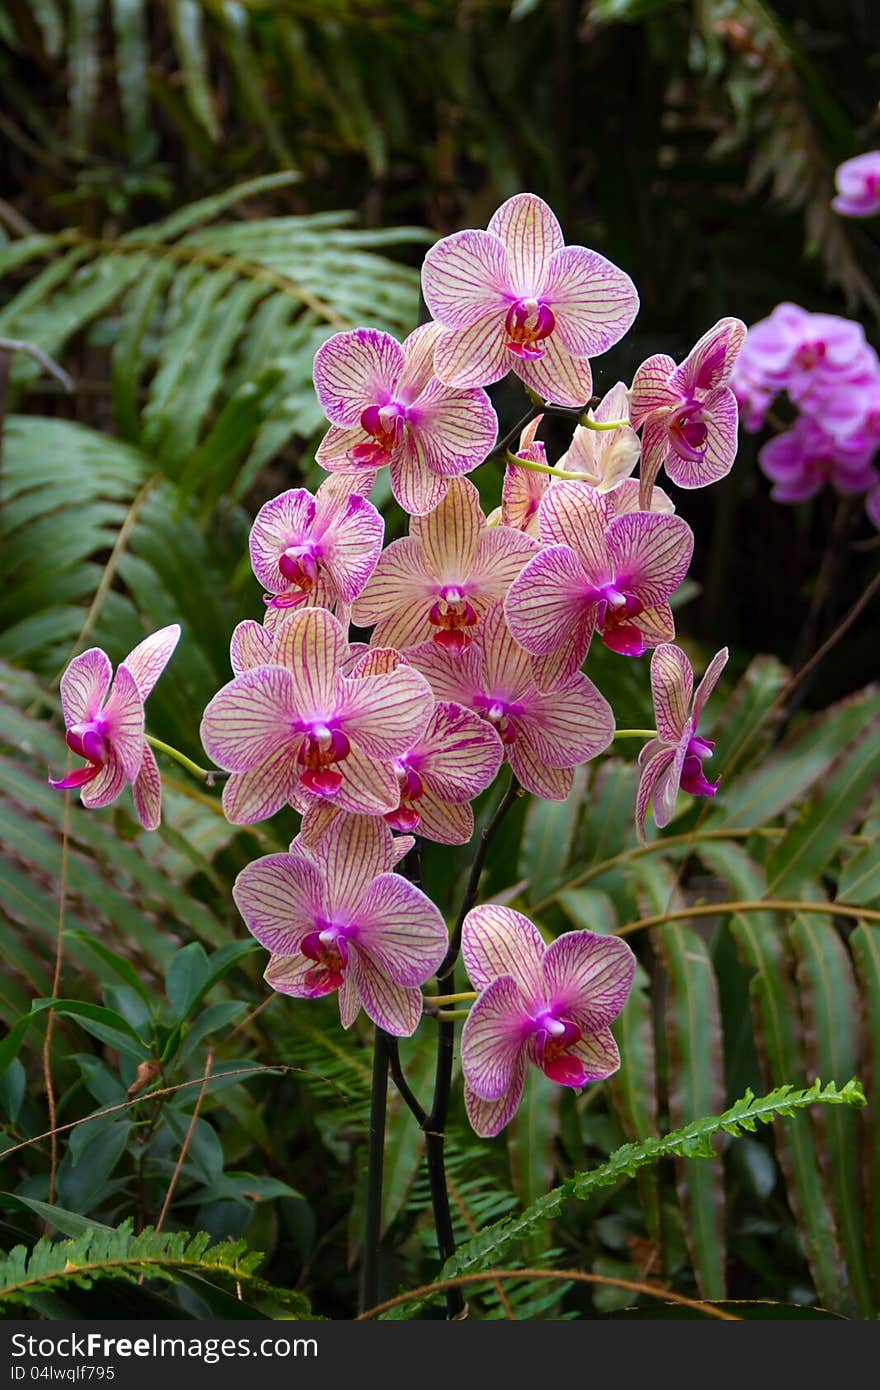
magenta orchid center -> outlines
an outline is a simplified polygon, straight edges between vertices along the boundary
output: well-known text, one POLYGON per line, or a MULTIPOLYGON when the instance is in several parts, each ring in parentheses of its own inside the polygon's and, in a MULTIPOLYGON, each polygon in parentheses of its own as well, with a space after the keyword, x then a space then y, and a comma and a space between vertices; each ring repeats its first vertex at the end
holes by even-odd
POLYGON ((349 958, 348 941, 356 935, 356 926, 352 924, 338 924, 320 921, 316 925, 316 930, 308 934, 302 941, 301 950, 304 955, 315 962, 315 967, 306 974, 305 983, 312 997, 318 997, 337 989, 342 985, 349 958))
POLYGON ((66 735, 67 746, 77 756, 86 759, 87 766, 72 771, 59 780, 49 779, 54 788, 63 790, 79 788, 93 781, 99 774, 107 761, 110 749, 106 734, 106 723, 103 717, 99 716, 91 720, 72 725, 66 735))
POLYGON ((516 727, 515 718, 523 712, 522 705, 491 693, 477 692, 473 697, 472 703, 477 712, 494 727, 505 745, 512 744, 516 738, 516 727))
POLYGON ((533 298, 520 298, 510 306, 505 319, 505 328, 508 350, 521 359, 530 360, 540 359, 544 353, 543 341, 551 335, 556 325, 555 315, 547 304, 533 298))
POLYGON ((366 407, 360 417, 360 426, 371 438, 371 442, 359 443, 348 451, 348 458, 357 465, 374 468, 390 463, 395 451, 399 447, 408 415, 408 407, 402 402, 393 400, 384 404, 376 404, 366 407))
POLYGON ((417 829, 421 821, 421 813, 415 803, 424 795, 424 783, 417 770, 410 760, 413 755, 406 754, 394 764, 400 787, 400 804, 395 810, 384 815, 384 819, 393 829, 403 833, 412 833, 417 829))
POLYGON ((690 401, 674 412, 668 424, 669 437, 673 448, 681 459, 691 462, 699 462, 703 458, 708 434, 707 416, 698 402, 690 401))
POLYGON ((281 574, 290 584, 291 588, 278 595, 264 595, 264 601, 268 607, 294 607, 306 604, 317 579, 320 554, 319 547, 312 543, 290 544, 280 555, 278 561, 278 568, 281 574))
POLYGON ((578 1088, 585 1084, 587 1077, 583 1063, 570 1050, 582 1037, 581 1030, 570 1020, 558 1017, 553 1009, 549 1007, 530 1020, 528 1030, 530 1035, 529 1049, 532 1059, 550 1079, 560 1084, 578 1088))
POLYGON ((351 750, 349 740, 342 731, 321 723, 314 723, 308 729, 298 754, 299 778, 301 784, 305 789, 323 796, 333 796, 339 791, 343 778, 335 765, 345 759, 351 750))
POLYGON ((704 760, 711 758, 715 743, 693 734, 689 741, 681 771, 680 782, 681 789, 693 796, 714 797, 718 789, 719 783, 710 783, 705 777, 702 764, 704 760))
POLYGON ((603 644, 622 655, 639 656, 646 650, 646 642, 637 625, 632 621, 644 611, 644 604, 634 595, 626 593, 621 586, 626 582, 619 579, 588 590, 587 599, 597 602, 595 623, 603 644))
POLYGON ((824 360, 827 352, 827 345, 822 339, 809 342, 804 342, 799 348, 795 355, 795 359, 799 367, 806 370, 810 370, 824 360))
POLYGON ((454 653, 458 653, 470 645, 473 636, 466 630, 478 624, 478 615, 460 587, 446 585, 440 591, 439 596, 428 613, 428 621, 436 630, 432 637, 435 644, 454 653))

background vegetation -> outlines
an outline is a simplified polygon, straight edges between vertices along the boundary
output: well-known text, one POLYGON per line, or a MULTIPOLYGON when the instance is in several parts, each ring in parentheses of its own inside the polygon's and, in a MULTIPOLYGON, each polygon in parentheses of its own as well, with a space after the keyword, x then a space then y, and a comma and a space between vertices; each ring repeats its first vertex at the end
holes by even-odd
MULTIPOLYGON (((74 1263, 158 1261, 178 1282, 101 1284, 101 1309, 202 1316, 244 1311, 350 1317, 356 1298, 369 1074, 369 1031, 343 1043, 331 1003, 300 1007, 268 994, 228 892, 234 873, 255 854, 282 847, 297 822, 235 831, 221 818, 218 796, 163 765, 168 804, 160 833, 140 833, 123 803, 90 815, 46 787, 46 767, 64 765, 56 680, 73 652, 98 643, 117 661, 147 630, 179 619, 185 640, 150 702, 150 730, 199 759, 198 712, 227 677, 231 627, 262 608, 245 556, 249 518, 280 488, 318 481, 311 454, 321 423, 310 380, 313 351, 331 331, 363 322, 403 335, 419 318, 417 264, 434 235, 484 222, 501 198, 528 187, 553 203, 571 240, 600 248, 636 279, 643 309, 626 342, 595 364, 601 391, 659 349, 678 357, 722 313, 757 321, 782 300, 861 317, 876 343, 878 234, 829 212, 835 164, 877 143, 879 21, 871 1, 597 0, 321 0, 8 0, 0 10, 0 126, 6 170, 0 207, 0 338, 33 342, 71 374, 72 393, 25 354, 0 356, 4 413, 0 473, 0 833, 3 837, 0 1014, 10 1033, 0 1047, 5 1246, 32 1245, 53 1202, 55 1229, 82 1242, 97 1225, 161 1226, 161 1238, 122 1232, 115 1247, 78 1246, 74 1263), (207 1231, 220 1251, 185 1250, 181 1230, 207 1231), (259 1279, 234 1239, 266 1254, 259 1279), (32 1002, 55 994, 68 1002, 50 1013, 32 1002)), ((677 621, 697 666, 726 642, 734 656, 714 711, 724 795, 681 816, 658 848, 635 849, 632 762, 606 758, 582 771, 578 798, 524 807, 507 822, 483 889, 525 906, 548 932, 639 924, 640 984, 620 1023, 624 1069, 577 1101, 535 1083, 508 1137, 478 1145, 459 1114, 449 1157, 462 1240, 526 1206, 571 1173, 600 1165, 614 1148, 722 1111, 746 1091, 860 1075, 870 1093, 880 1042, 880 748, 875 605, 803 679, 793 678, 876 573, 876 538, 859 509, 825 494, 797 511, 771 503, 748 437, 728 480, 680 502, 698 537, 696 568, 677 621), (683 915, 715 900, 739 909, 683 915)), ((875 1121, 836 1105, 739 1139, 713 1163, 680 1152, 524 1226, 505 1261, 585 1270, 711 1298, 766 1298, 870 1317, 880 1304, 880 1200, 875 1121)), ((417 1129, 404 1111, 391 1139, 385 1207, 388 1295, 436 1275, 417 1129)), ((483 1316, 575 1316, 649 1304, 626 1290, 529 1281, 491 1286, 471 1303, 483 1316)), ((597 652, 590 672, 627 725, 650 720, 646 670, 597 652)), ((95 1295, 41 1253, 26 1305, 53 1316, 81 1315, 95 1295)), ((426 888, 452 911, 469 856, 426 847, 426 888)), ((431 1051, 415 1041, 403 1053, 415 1090, 425 1089, 431 1051)), ((16 1256, 1 1280, 13 1299, 31 1277, 16 1256)), ((521 412, 513 385, 496 396, 505 424, 521 412)), ((499 479, 476 476, 494 503, 499 479)), ((389 536, 403 523, 389 504, 389 536)))

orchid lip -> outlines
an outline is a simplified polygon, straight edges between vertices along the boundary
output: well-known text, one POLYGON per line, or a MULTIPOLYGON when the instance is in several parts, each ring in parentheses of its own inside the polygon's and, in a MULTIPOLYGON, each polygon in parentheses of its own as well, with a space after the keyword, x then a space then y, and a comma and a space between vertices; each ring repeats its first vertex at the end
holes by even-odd
POLYGON ((520 298, 511 305, 505 318, 505 328, 508 350, 518 357, 528 360, 539 360, 544 354, 543 342, 553 333, 556 325, 555 315, 547 304, 533 298, 520 298))

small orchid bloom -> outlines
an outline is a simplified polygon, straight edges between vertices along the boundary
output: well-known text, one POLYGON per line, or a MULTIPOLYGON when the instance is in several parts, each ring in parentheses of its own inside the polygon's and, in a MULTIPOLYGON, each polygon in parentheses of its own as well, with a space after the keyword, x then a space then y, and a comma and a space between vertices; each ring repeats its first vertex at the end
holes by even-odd
POLYGON ((858 435, 850 443, 837 440, 825 431, 817 421, 806 415, 800 415, 792 428, 768 441, 759 452, 758 458, 761 469, 774 484, 771 494, 774 500, 784 503, 795 503, 814 497, 829 483, 840 493, 851 494, 865 491, 878 481, 878 475, 870 460, 875 446, 858 435))
POLYGON ((407 659, 428 678, 437 699, 469 707, 497 731, 512 770, 527 791, 548 799, 563 800, 569 795, 573 781, 573 768, 595 757, 610 745, 615 728, 611 707, 588 678, 580 673, 542 685, 538 663, 515 641, 507 625, 502 604, 498 603, 487 612, 479 638, 464 652, 456 656, 429 642, 408 652, 407 659))
POLYGON ((631 392, 632 426, 643 429, 641 479, 643 504, 647 506, 654 481, 663 464, 669 477, 680 487, 691 489, 707 486, 728 474, 737 452, 738 401, 728 384, 746 333, 746 325, 736 318, 720 319, 698 342, 679 367, 670 357, 660 354, 647 359, 637 370, 631 392))
POLYGON ((60 681, 61 704, 67 730, 66 742, 73 754, 86 759, 86 765, 57 780, 49 778, 50 785, 57 789, 81 789, 81 802, 89 808, 100 808, 116 800, 127 784, 132 784, 136 812, 144 829, 157 829, 161 816, 161 780, 153 752, 144 737, 144 704, 178 643, 181 628, 175 624, 155 632, 132 650, 113 674, 110 659, 101 648, 91 648, 71 661, 60 681))
POLYGON ((459 389, 490 385, 513 369, 526 384, 547 400, 573 407, 588 400, 593 386, 589 358, 606 351, 623 337, 638 312, 638 296, 629 276, 596 252, 579 246, 565 246, 560 224, 546 202, 526 192, 509 199, 494 214, 487 230, 464 230, 441 240, 427 253, 422 270, 423 295, 433 317, 443 327, 435 346, 435 368, 440 379, 459 389))
POLYGON ((422 1013, 421 986, 433 975, 447 951, 448 933, 441 913, 422 891, 391 870, 395 860, 392 833, 381 819, 342 815, 320 845, 307 849, 295 839, 290 852, 270 855, 248 864, 236 878, 232 895, 250 933, 272 953, 264 977, 274 990, 299 998, 316 998, 338 990, 342 1027, 350 1028, 362 1006, 374 1024, 395 1036, 409 1036, 416 1030, 422 1013))
POLYGON ((624 655, 635 656, 674 636, 674 621, 667 599, 687 574, 693 548, 693 536, 687 524, 677 516, 638 512, 615 516, 605 496, 577 482, 558 482, 548 490, 540 506, 540 533, 544 547, 512 583, 505 602, 507 620, 515 640, 537 657, 559 656, 559 673, 570 674, 579 668, 587 652, 593 632, 598 631, 605 646, 624 655))
POLYGON ((488 904, 471 910, 464 921, 461 950, 472 986, 480 992, 463 1027, 461 1045, 466 1108, 471 1125, 480 1137, 493 1137, 509 1123, 521 1102, 528 1063, 538 1066, 550 1080, 578 1091, 589 1082, 605 1079, 617 1070, 621 1059, 609 1026, 623 1008, 632 987, 636 959, 623 939, 581 931, 561 935, 548 948, 531 920, 508 908, 488 904))
POLYGON ((831 204, 832 208, 841 215, 849 217, 870 217, 880 213, 880 150, 874 150, 845 161, 835 170, 835 181, 837 193, 831 204))
POLYGON ((305 489, 291 489, 268 501, 257 514, 250 535, 250 557, 255 576, 264 589, 268 624, 273 625, 295 607, 314 606, 345 611, 365 586, 381 551, 385 524, 377 509, 347 484, 362 482, 345 474, 326 478, 314 496, 305 489))
MULTIPOLYGON (((489 525, 503 524, 538 539, 538 507, 550 480, 549 475, 510 463, 505 466, 501 505, 489 516, 489 525)), ((515 457, 547 467, 547 458, 544 443, 535 437, 544 418, 540 415, 522 430, 515 457)))
POLYGON ((491 784, 503 760, 504 750, 498 734, 479 715, 452 702, 438 702, 435 706, 425 732, 414 746, 396 760, 394 766, 400 783, 400 802, 395 811, 386 813, 385 820, 395 830, 419 835, 443 844, 465 844, 473 836, 474 820, 470 802, 491 784))
MULTIPOLYGON (((641 445, 638 436, 629 424, 623 423, 619 428, 596 430, 580 424, 575 429, 570 447, 559 459, 556 468, 581 475, 585 483, 603 493, 610 493, 632 474, 640 455, 641 445)), ((595 411, 587 411, 589 418, 602 425, 615 421, 629 421, 629 394, 623 382, 618 382, 605 396, 595 411)))
POLYGON ((636 823, 639 840, 645 843, 644 822, 649 804, 653 801, 654 820, 661 829, 673 819, 679 788, 692 796, 715 797, 719 784, 706 780, 702 764, 712 755, 715 744, 698 734, 698 725, 704 708, 728 660, 728 651, 725 647, 713 657, 694 695, 692 667, 683 651, 670 643, 655 648, 651 663, 651 682, 658 737, 644 746, 639 756, 640 778, 637 795, 636 823))
POLYGON ((398 807, 400 790, 393 762, 415 744, 426 726, 434 703, 427 682, 412 668, 402 666, 385 674, 355 677, 343 673, 352 657, 341 625, 326 609, 308 608, 295 611, 274 633, 270 664, 245 668, 210 701, 200 726, 203 745, 216 764, 232 773, 224 788, 223 807, 232 824, 251 824, 271 816, 284 805, 309 793, 332 799, 342 810, 379 816, 398 807))
POLYGON ((536 540, 503 525, 488 527, 475 486, 464 478, 453 479, 441 504, 425 517, 412 517, 409 536, 392 542, 381 555, 374 572, 352 610, 354 623, 365 627, 375 624, 371 645, 404 650, 430 639, 452 651, 463 651, 473 639, 483 613, 494 602, 504 597, 511 583, 538 548, 536 540))
POLYGON ((365 469, 372 478, 379 467, 389 466, 392 491, 400 506, 411 515, 424 515, 444 498, 451 477, 468 472, 482 463, 495 444, 498 422, 486 392, 478 389, 456 389, 434 377, 433 352, 440 328, 431 323, 417 328, 401 345, 389 334, 365 328, 337 334, 322 344, 314 361, 314 381, 319 401, 332 426, 315 454, 321 467, 346 473, 365 469))
POLYGON ((775 307, 771 315, 750 328, 745 347, 747 369, 752 378, 778 390, 787 389, 796 399, 824 378, 839 379, 853 369, 865 347, 864 329, 858 323, 835 315, 811 313, 787 301, 775 307))

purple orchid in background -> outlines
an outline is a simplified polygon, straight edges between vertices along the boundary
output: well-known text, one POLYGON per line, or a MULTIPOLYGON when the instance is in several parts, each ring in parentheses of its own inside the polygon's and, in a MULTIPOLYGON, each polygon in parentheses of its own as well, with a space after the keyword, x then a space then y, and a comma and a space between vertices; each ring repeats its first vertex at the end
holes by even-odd
POLYGON ((762 447, 758 456, 761 469, 774 483, 771 495, 777 501, 787 503, 799 502, 813 497, 828 484, 844 494, 864 492, 880 480, 870 460, 876 446, 858 436, 849 443, 837 440, 825 431, 817 421, 806 415, 800 415, 791 429, 773 438, 762 447))
POLYGON ((631 415, 633 427, 642 429, 641 496, 647 509, 656 475, 664 464, 668 475, 681 488, 699 488, 717 481, 728 473, 736 455, 738 414, 737 399, 728 385, 737 356, 746 336, 746 325, 736 318, 721 319, 699 341, 679 366, 667 355, 653 355, 638 368, 631 389, 631 415))
POLYGON ((254 574, 266 592, 267 624, 272 625, 295 607, 314 606, 345 611, 362 590, 372 572, 382 548, 385 520, 358 490, 364 480, 347 475, 335 475, 325 480, 314 496, 305 489, 290 489, 264 504, 255 518, 250 535, 250 555, 254 574))
POLYGON ((862 218, 880 214, 880 150, 873 150, 845 161, 835 170, 835 181, 837 193, 831 204, 832 208, 842 216, 862 218))
POLYGON ((715 744, 698 735, 698 726, 704 708, 728 660, 728 651, 726 647, 714 655, 694 695, 692 667, 683 651, 671 644, 663 644, 654 651, 651 663, 651 682, 658 737, 644 746, 639 756, 640 773, 636 809, 636 825, 640 842, 645 843, 644 821, 649 804, 653 801, 653 815, 658 828, 665 827, 673 819, 679 788, 693 796, 714 797, 719 785, 706 780, 702 764, 712 755, 715 744))
POLYGON ((135 647, 118 667, 114 678, 111 663, 103 649, 93 647, 72 660, 61 679, 60 690, 68 746, 75 755, 86 759, 86 765, 49 784, 57 789, 81 789, 81 802, 92 809, 108 805, 118 797, 126 785, 132 784, 135 809, 144 829, 157 829, 161 818, 161 779, 154 755, 144 736, 144 703, 169 660, 180 637, 180 626, 175 624, 155 632, 135 647))
POLYGON ((482 463, 496 442, 497 418, 486 393, 478 389, 456 389, 434 377, 433 352, 439 329, 432 323, 416 329, 402 344, 388 334, 364 327, 332 336, 316 353, 313 378, 320 403, 331 424, 315 455, 325 469, 346 472, 365 469, 372 478, 379 467, 388 465, 393 496, 407 513, 420 516, 433 509, 445 496, 451 477, 466 473, 482 463))
POLYGON ((788 390, 796 401, 823 379, 840 380, 860 362, 866 345, 864 331, 859 323, 833 315, 811 313, 792 303, 786 302, 777 306, 770 316, 751 327, 741 357, 742 371, 763 389, 788 390))
POLYGON ((300 998, 317 998, 337 990, 343 1028, 351 1027, 362 1005, 372 1022, 397 1037, 413 1034, 422 1015, 421 986, 433 975, 445 955, 449 936, 441 913, 422 891, 391 870, 396 856, 391 831, 381 819, 343 814, 334 824, 334 833, 309 850, 295 839, 290 853, 272 854, 249 864, 238 874, 232 894, 249 931, 272 954, 264 976, 274 990, 300 998))
POLYGON ((624 655, 635 656, 674 636, 674 622, 668 599, 687 574, 693 548, 693 536, 687 524, 676 516, 639 512, 615 516, 605 496, 579 483, 562 481, 549 488, 540 506, 540 533, 544 548, 528 563, 511 585, 504 607, 513 637, 532 654, 543 657, 557 656, 551 668, 561 675, 577 671, 587 653, 593 632, 598 631, 605 646, 624 655))
POLYGON ((566 246, 558 221, 546 202, 525 192, 508 200, 494 213, 487 230, 465 230, 442 239, 427 253, 422 270, 422 292, 432 316, 443 327, 437 339, 434 362, 438 376, 452 387, 467 388, 486 386, 503 378, 511 368, 543 399, 574 407, 590 399, 592 380, 589 358, 602 353, 619 341, 635 319, 639 303, 634 284, 624 272, 594 251, 576 245, 566 246))
POLYGON ((563 800, 570 793, 573 781, 572 769, 596 756, 610 745, 615 730, 611 707, 589 679, 580 673, 542 686, 538 663, 515 641, 507 625, 502 604, 497 603, 486 614, 479 638, 464 653, 453 655, 429 643, 407 652, 407 659, 426 676, 438 700, 450 700, 474 710, 497 731, 514 774, 527 791, 548 799, 563 800))
POLYGON ((473 909, 465 919, 462 936, 462 954, 471 983, 480 992, 463 1027, 461 1045, 466 1108, 472 1127, 480 1137, 493 1137, 511 1121, 521 1101, 528 1063, 538 1066, 551 1080, 578 1090, 590 1082, 606 1078, 619 1068, 619 1052, 609 1026, 621 1011, 632 987, 636 959, 624 940, 583 931, 567 933, 547 946, 531 920, 508 908, 488 904, 473 909))
MULTIPOLYGON (((352 656, 343 630, 336 619, 324 609, 308 608, 296 611, 274 632, 270 664, 244 669, 214 697, 205 710, 201 728, 203 746, 216 764, 232 773, 223 790, 224 811, 232 824, 250 824, 268 817, 306 792, 332 799, 342 810, 373 815, 395 810, 399 802, 399 785, 393 762, 412 747, 426 727, 434 703, 428 684, 413 668, 403 666, 381 675, 353 677, 343 673, 352 656)), ((249 652, 253 634, 248 630, 238 649, 249 652)))
POLYGON ((412 517, 409 536, 392 542, 381 555, 374 572, 352 610, 354 623, 364 627, 375 625, 371 644, 403 650, 430 639, 452 651, 461 651, 471 643, 486 609, 505 595, 511 583, 539 547, 535 540, 505 526, 488 527, 475 486, 463 477, 453 480, 442 503, 425 517, 412 517))

